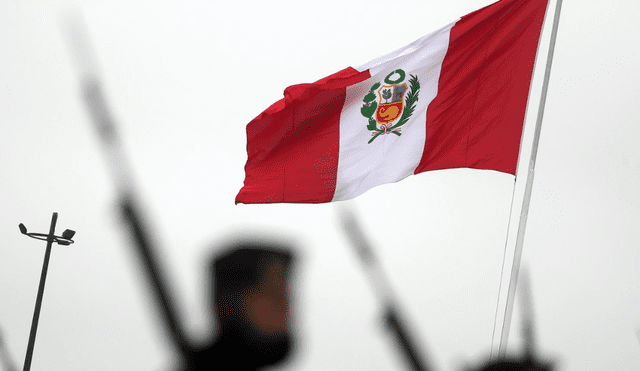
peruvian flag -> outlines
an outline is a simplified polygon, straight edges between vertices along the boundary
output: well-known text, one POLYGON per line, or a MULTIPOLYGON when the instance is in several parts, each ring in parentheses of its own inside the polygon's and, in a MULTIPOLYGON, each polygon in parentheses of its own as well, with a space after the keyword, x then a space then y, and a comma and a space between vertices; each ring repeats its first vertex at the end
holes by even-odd
POLYGON ((290 86, 284 90, 284 98, 275 103, 248 124, 246 176, 243 187, 236 198, 236 203, 319 203, 351 199, 378 185, 398 181, 410 175, 432 170, 455 168, 486 169, 515 174, 530 84, 537 48, 548 0, 502 0, 472 13, 406 46, 357 68, 349 67, 314 83, 290 86))

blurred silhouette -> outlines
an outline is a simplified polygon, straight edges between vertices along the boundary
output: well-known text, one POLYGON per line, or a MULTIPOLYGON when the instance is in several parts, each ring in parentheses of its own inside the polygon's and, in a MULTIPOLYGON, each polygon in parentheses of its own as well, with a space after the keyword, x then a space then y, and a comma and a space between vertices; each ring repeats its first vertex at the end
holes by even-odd
POLYGON ((142 215, 131 197, 122 196, 121 201, 122 213, 132 235, 135 247, 154 293, 165 328, 180 357, 180 369, 186 371, 211 370, 226 370, 251 371, 283 361, 290 352, 291 343, 288 289, 289 270, 294 258, 292 248, 283 243, 252 239, 237 241, 228 245, 222 255, 212 257, 210 282, 212 305, 212 316, 219 324, 220 332, 209 345, 197 346, 189 339, 182 326, 166 273, 161 267, 157 252, 144 225, 142 215))
POLYGON ((491 361, 479 367, 476 371, 552 371, 553 369, 551 364, 547 363, 543 363, 529 359, 519 360, 504 360, 491 361))
POLYGON ((212 258, 210 282, 212 306, 211 316, 219 323, 220 331, 210 344, 196 345, 189 339, 182 326, 166 273, 161 267, 157 252, 144 225, 142 215, 130 197, 122 197, 121 204, 124 220, 132 233, 133 241, 148 279, 152 287, 164 325, 179 355, 180 369, 186 371, 211 370, 226 370, 251 371, 283 361, 290 353, 291 344, 288 287, 289 271, 294 259, 292 248, 285 244, 271 241, 251 239, 237 241, 228 245, 221 254, 212 258))
POLYGON ((180 369, 186 371, 213 370, 225 370, 252 371, 282 361, 288 356, 291 346, 288 287, 289 270, 294 258, 292 248, 283 243, 252 239, 242 240, 229 244, 221 255, 212 257, 210 282, 212 305, 212 316, 219 324, 220 332, 209 345, 194 345, 185 333, 176 309, 176 303, 157 255, 157 249, 152 243, 141 214, 132 198, 122 196, 121 203, 124 220, 132 234, 133 240, 144 270, 151 285, 166 329, 180 357, 180 369))
POLYGON ((285 360, 290 352, 291 344, 288 289, 289 269, 293 258, 292 253, 288 248, 257 242, 244 242, 234 244, 229 251, 213 259, 211 266, 212 292, 212 314, 220 323, 220 332, 211 344, 198 349, 192 349, 185 355, 186 365, 185 370, 256 370, 285 360))

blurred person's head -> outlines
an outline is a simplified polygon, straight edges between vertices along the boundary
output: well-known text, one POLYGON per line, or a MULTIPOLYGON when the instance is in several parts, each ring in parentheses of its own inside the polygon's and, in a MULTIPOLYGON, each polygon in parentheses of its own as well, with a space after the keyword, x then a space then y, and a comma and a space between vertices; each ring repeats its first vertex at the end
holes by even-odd
POLYGON ((244 347, 246 357, 252 357, 258 363, 265 365, 276 363, 284 359, 290 351, 291 343, 288 286, 288 274, 293 258, 291 249, 281 244, 253 242, 236 242, 224 253, 214 258, 211 266, 214 315, 218 318, 220 326, 219 339, 234 339, 237 347, 244 347))

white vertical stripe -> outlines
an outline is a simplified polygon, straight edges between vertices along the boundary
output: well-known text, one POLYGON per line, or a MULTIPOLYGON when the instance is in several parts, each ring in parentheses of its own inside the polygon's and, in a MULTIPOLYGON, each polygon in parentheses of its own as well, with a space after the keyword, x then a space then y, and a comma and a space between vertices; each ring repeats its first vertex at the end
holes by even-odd
POLYGON ((413 174, 422 157, 426 134, 426 113, 428 105, 436 96, 442 62, 447 51, 450 31, 455 22, 425 36, 406 46, 357 68, 358 71, 370 70, 371 78, 347 88, 345 102, 341 113, 340 126, 340 147, 336 188, 333 201, 345 200, 353 198, 378 185, 395 182, 413 174), (402 69, 407 73, 403 82, 409 86, 410 75, 416 75, 421 85, 415 111, 407 123, 401 127, 401 137, 391 133, 378 136, 372 143, 367 143, 372 137, 372 132, 367 129, 368 120, 360 112, 364 97, 375 83, 380 82, 383 86, 385 77, 397 69, 402 69))

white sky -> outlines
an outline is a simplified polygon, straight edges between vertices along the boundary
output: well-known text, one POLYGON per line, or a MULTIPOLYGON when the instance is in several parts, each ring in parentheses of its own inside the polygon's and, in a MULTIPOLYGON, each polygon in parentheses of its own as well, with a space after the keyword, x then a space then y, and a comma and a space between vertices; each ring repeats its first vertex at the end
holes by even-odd
MULTIPOLYGON (((90 32, 108 102, 118 124, 150 220, 153 224, 189 331, 202 335, 209 326, 206 285, 208 259, 220 241, 236 234, 273 234, 295 238, 300 250, 294 311, 300 347, 286 370, 402 370, 406 367, 379 321, 381 313, 372 287, 339 227, 335 205, 234 205, 234 198, 243 184, 246 155, 245 124, 281 97, 286 86, 313 81, 349 66, 356 66, 408 43, 472 11, 489 4, 491 0, 419 1, 218 2, 214 1, 44 2, 0 2, 0 315, 0 329, 14 361, 22 368, 46 244, 21 236, 16 225, 22 222, 32 231, 47 233, 52 211, 59 212, 58 233, 67 228, 77 230, 74 246, 53 248, 32 366, 33 370, 171 370, 172 356, 134 253, 117 218, 114 189, 95 132, 80 97, 79 77, 61 29, 64 15, 81 13, 90 32)), ((541 139, 523 258, 531 278, 540 353, 558 362, 561 370, 640 370, 640 207, 639 93, 640 75, 640 4, 636 1, 579 1, 564 1, 541 139)), ((460 169, 425 173, 373 189, 347 204, 357 210, 403 306, 403 311, 438 370, 458 370, 485 357, 491 348, 500 273, 514 183, 511 175, 488 171, 460 169)), ((551 27, 545 27, 525 133, 525 144, 531 141, 551 27)), ((517 305, 509 345, 518 352, 521 340, 517 305)), ((511 238, 515 235, 524 175, 516 188, 511 238)))

